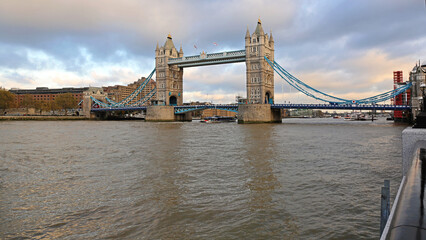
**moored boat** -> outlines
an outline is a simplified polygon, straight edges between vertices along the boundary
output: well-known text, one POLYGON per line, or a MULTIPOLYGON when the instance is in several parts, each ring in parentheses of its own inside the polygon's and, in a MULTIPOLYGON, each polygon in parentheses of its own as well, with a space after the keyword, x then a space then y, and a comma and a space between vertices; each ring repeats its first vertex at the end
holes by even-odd
POLYGON ((213 123, 230 122, 235 122, 236 120, 236 118, 234 117, 215 116, 211 117, 207 117, 201 120, 200 122, 205 123, 213 123))

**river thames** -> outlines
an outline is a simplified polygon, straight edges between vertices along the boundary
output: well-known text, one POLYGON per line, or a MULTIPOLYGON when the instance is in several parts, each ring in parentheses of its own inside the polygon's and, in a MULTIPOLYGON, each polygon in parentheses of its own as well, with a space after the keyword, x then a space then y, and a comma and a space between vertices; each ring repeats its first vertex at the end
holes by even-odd
POLYGON ((401 179, 401 132, 407 125, 396 125, 383 119, 373 122, 353 122, 340 119, 284 119, 283 124, 265 124, 245 125, 233 123, 203 124, 198 122, 174 123, 152 123, 137 121, 0 121, 0 239, 235 239, 378 239, 380 222, 380 194, 384 179, 391 179, 391 195, 393 200, 401 179))

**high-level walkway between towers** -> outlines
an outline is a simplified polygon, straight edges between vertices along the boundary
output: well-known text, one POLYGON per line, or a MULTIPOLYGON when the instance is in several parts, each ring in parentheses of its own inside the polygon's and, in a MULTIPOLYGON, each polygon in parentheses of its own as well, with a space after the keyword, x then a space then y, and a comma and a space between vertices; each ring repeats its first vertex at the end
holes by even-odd
POLYGON ((176 65, 181 68, 201 66, 221 64, 229 63, 244 62, 246 61, 246 54, 245 50, 239 50, 235 51, 231 51, 215 53, 210 54, 204 53, 197 55, 184 57, 174 58, 170 58, 168 61, 168 65, 176 65))

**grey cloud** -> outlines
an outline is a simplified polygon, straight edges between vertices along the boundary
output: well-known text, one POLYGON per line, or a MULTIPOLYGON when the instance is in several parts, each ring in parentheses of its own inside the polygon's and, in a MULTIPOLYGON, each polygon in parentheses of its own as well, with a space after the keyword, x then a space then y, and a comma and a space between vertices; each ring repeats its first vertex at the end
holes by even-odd
POLYGON ((381 46, 420 36, 424 36, 424 32, 418 30, 415 26, 419 23, 424 22, 426 18, 423 7, 424 3, 414 0, 400 1, 392 0, 390 1, 386 0, 372 1, 363 0, 359 1, 323 1, 317 5, 315 14, 308 14, 302 10, 298 19, 291 30, 282 34, 284 42, 291 44, 300 44, 300 42, 311 42, 319 44, 332 40, 341 38, 346 36, 350 39, 344 47, 348 48, 373 47, 381 46))
POLYGON ((181 1, 177 2, 161 1, 103 1, 101 6, 98 2, 76 1, 71 2, 65 1, 47 1, 39 3, 30 2, 26 4, 7 0, 0 2, 0 30, 5 33, 0 39, 3 42, 37 48, 66 59, 69 53, 76 46, 86 47, 93 54, 94 58, 104 59, 117 49, 124 49, 135 55, 148 55, 152 56, 157 40, 161 45, 167 33, 172 33, 176 45, 183 43, 187 49, 192 49, 193 42, 198 42, 200 46, 210 46, 214 41, 231 48, 243 48, 245 29, 248 23, 254 29, 258 15, 263 15, 266 23, 271 18, 269 27, 274 27, 291 19, 292 7, 291 1, 282 1, 278 4, 274 1, 246 1, 244 5, 239 1, 181 1), (283 14, 277 18, 278 8, 283 14))
POLYGON ((46 1, 41 3, 36 7, 34 3, 30 1, 28 5, 14 1, 1 1, 0 6, 0 32, 1 30, 0 42, 7 44, 26 47, 41 50, 60 59, 65 62, 72 58, 78 48, 82 47, 88 49, 95 60, 102 61, 106 59, 114 60, 114 51, 122 49, 128 52, 130 56, 149 54, 153 57, 153 51, 155 47, 155 39, 158 34, 153 29, 158 26, 159 22, 152 22, 153 17, 144 11, 144 7, 136 1, 114 2, 100 6, 88 1, 75 2, 71 4, 67 1, 46 1), (121 11, 121 13, 113 10, 121 11))
POLYGON ((25 50, 21 50, 15 47, 10 45, 0 44, 0 67, 7 68, 33 68, 33 67, 29 62, 25 50))
POLYGON ((244 91, 245 81, 245 64, 242 63, 238 64, 229 64, 219 65, 207 67, 201 67, 198 69, 193 70, 189 73, 185 74, 186 69, 184 69, 184 89, 190 91, 202 91, 211 94, 215 93, 220 91, 224 93, 236 93, 244 91))
POLYGON ((4 71, 0 72, 0 74, 3 78, 8 79, 20 84, 28 84, 33 82, 33 79, 29 76, 24 75, 12 70, 6 70, 8 71, 4 71))
MULTIPOLYGON (((425 18, 423 2, 414 0, 342 1, 316 1, 312 0, 262 1, 253 0, 241 2, 236 0, 226 1, 143 1, 125 0, 85 1, 81 0, 71 1, 60 0, 26 1, 2 0, 0 7, 0 68, 50 68, 48 61, 35 66, 28 61, 28 56, 14 50, 19 49, 31 49, 44 52, 58 63, 62 64, 66 71, 76 72, 80 75, 88 75, 92 69, 98 66, 108 66, 112 64, 130 66, 137 72, 147 76, 154 65, 154 51, 157 41, 161 46, 170 32, 177 48, 182 44, 185 55, 197 54, 203 50, 209 52, 242 49, 247 26, 252 34, 259 16, 262 20, 265 32, 273 31, 275 42, 275 56, 281 65, 296 73, 323 72, 335 72, 340 74, 333 76, 330 81, 341 85, 322 83, 321 90, 343 93, 353 90, 360 91, 369 88, 369 72, 359 74, 363 69, 344 66, 340 63, 360 57, 371 49, 378 49, 386 53, 389 58, 413 58, 413 62, 420 56, 425 54, 424 46, 426 35, 422 28, 425 18), (353 79, 357 74, 363 78, 356 87, 351 87, 353 79), (193 44, 197 44, 198 49, 193 48, 193 44), (85 49, 86 54, 81 53, 81 49, 85 49)), ((213 92, 220 90, 229 93, 245 91, 245 74, 237 65, 224 66, 230 74, 219 79, 215 75, 217 70, 201 69, 206 73, 201 76, 185 76, 185 90, 213 92)), ((111 77, 106 76, 97 82, 112 82, 123 75, 113 73, 111 77)), ((381 89, 386 84, 376 84, 381 89)))
POLYGON ((51 69, 56 67, 54 59, 46 59, 44 55, 42 57, 37 55, 43 54, 41 52, 26 48, 22 48, 12 45, 8 45, 0 43, 0 68, 11 69, 19 69, 36 70, 51 69))

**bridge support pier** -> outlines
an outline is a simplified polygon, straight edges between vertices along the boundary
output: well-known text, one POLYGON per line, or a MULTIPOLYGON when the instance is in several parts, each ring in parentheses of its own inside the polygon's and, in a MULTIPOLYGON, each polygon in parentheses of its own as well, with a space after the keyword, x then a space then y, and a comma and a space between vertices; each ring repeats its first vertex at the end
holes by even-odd
POLYGON ((186 112, 188 113, 179 114, 175 114, 175 121, 186 121, 191 122, 192 120, 192 113, 190 112, 186 112))
POLYGON ((242 124, 249 123, 282 123, 281 109, 271 109, 271 105, 269 104, 242 104, 238 106, 238 123, 242 124))
POLYGON ((82 115, 88 118, 92 119, 96 118, 96 114, 95 114, 91 112, 92 104, 93 103, 90 97, 90 95, 85 95, 83 96, 82 109, 82 115))
POLYGON ((174 106, 148 106, 147 108, 145 120, 147 121, 156 122, 163 122, 184 121, 192 121, 192 116, 190 112, 189 113, 181 114, 174 114, 174 106))

